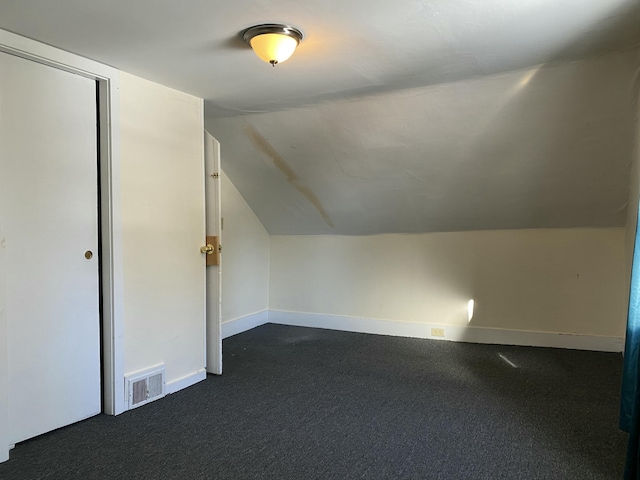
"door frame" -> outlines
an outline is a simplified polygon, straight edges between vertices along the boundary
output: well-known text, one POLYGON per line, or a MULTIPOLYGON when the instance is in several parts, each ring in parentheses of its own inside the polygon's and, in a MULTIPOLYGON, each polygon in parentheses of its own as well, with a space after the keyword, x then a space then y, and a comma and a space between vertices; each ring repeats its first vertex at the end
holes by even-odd
MULTIPOLYGON (((120 143, 119 70, 0 29, 0 51, 83 76, 97 81, 99 118, 99 159, 100 198, 101 264, 102 324, 103 412, 115 416, 125 411, 124 391, 123 284, 122 221, 120 185, 120 143)), ((0 427, 7 415, 6 399, 0 398, 0 427)), ((7 439, 0 434, 0 461, 4 460, 5 446, 8 457, 7 439)), ((0 374, 0 395, 7 391, 7 379, 6 372, 0 374)), ((0 318, 0 341, 6 342, 6 321, 0 318)), ((0 345, 0 365, 7 363, 6 347, 0 345)))
MULTIPOLYGON (((222 375, 222 332, 221 328, 222 308, 221 290, 222 286, 221 265, 206 267, 206 342, 205 355, 207 372, 218 375, 222 375)), ((221 210, 221 191, 220 144, 205 128, 204 133, 205 195, 206 235, 222 237, 221 210)))

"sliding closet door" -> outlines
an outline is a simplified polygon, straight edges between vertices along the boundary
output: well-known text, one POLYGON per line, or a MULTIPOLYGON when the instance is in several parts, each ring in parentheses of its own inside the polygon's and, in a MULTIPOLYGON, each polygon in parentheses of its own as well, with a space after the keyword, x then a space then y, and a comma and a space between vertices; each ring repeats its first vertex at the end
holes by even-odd
POLYGON ((99 413, 101 409, 98 228, 96 81, 0 52, 0 218, 4 232, 7 316, 9 442, 15 443, 99 413))

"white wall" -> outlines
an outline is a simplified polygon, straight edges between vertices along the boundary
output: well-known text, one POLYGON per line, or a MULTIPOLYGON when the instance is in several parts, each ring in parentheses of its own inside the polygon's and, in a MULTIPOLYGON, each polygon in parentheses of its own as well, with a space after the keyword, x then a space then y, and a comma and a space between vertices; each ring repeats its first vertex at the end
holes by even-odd
POLYGON ((202 370, 205 364, 204 345, 204 261, 199 249, 204 239, 204 206, 203 103, 200 99, 128 74, 122 74, 120 79, 121 91, 121 188, 124 274, 124 370, 126 374, 161 363, 165 363, 167 384, 202 370))
POLYGON ((8 450, 6 447, 9 441, 8 436, 8 364, 7 324, 5 308, 6 302, 5 298, 6 286, 5 250, 5 239, 2 224, 0 224, 0 462, 8 460, 8 450))
MULTIPOLYGON (((222 239, 223 251, 221 259, 222 277, 222 320, 224 329, 224 323, 240 319, 267 310, 269 294, 269 274, 270 236, 228 177, 222 172, 221 176, 222 214, 223 222, 222 239)), ((222 162, 224 166, 224 145, 221 145, 222 162)))
POLYGON ((476 307, 470 326, 524 331, 568 333, 610 337, 623 337, 625 325, 625 229, 556 229, 468 232, 412 235, 388 235, 357 237, 325 236, 272 236, 271 263, 270 310, 315 313, 372 319, 464 326, 468 324, 468 300, 475 299, 476 307))
POLYGON ((640 199, 640 121, 638 120, 640 116, 640 99, 639 97, 637 112, 635 130, 635 142, 631 166, 630 177, 629 199, 627 208, 626 237, 625 243, 626 251, 627 281, 627 291, 629 291, 631 270, 635 240, 636 228, 638 212, 638 203, 640 199))

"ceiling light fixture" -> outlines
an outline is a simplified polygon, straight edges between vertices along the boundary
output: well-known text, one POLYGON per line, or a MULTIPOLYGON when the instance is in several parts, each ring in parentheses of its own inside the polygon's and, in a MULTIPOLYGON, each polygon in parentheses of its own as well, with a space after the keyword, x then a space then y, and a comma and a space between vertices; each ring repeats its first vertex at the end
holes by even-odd
POLYGON ((245 42, 250 45, 258 57, 274 66, 287 60, 294 52, 303 37, 302 32, 294 27, 280 24, 263 24, 250 27, 242 32, 242 36, 245 42))

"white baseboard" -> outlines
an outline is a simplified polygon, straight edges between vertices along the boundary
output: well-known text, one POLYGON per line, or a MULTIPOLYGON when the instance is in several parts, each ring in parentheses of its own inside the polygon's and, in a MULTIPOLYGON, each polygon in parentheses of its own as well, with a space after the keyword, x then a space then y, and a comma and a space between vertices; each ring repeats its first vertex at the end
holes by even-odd
POLYGON ((191 386, 197 383, 206 379, 206 372, 204 368, 193 373, 175 380, 166 383, 166 387, 165 390, 166 394, 172 394, 183 389, 191 386))
POLYGON ((269 310, 269 322, 279 324, 374 334, 475 343, 529 346, 612 352, 622 352, 624 348, 624 339, 620 337, 609 337, 575 334, 513 330, 484 327, 444 325, 406 322, 343 316, 304 313, 269 310), (444 330, 444 336, 432 336, 432 328, 444 330))
POLYGON ((266 310, 259 312, 222 323, 222 337, 223 339, 246 331, 269 322, 269 312, 266 310))

